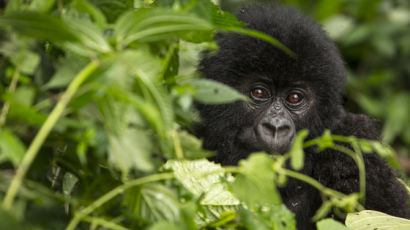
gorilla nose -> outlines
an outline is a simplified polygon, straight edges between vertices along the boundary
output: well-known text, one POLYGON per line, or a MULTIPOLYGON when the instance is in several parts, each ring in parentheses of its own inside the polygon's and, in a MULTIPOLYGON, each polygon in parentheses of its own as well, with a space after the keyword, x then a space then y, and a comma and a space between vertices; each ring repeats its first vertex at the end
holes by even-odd
POLYGON ((284 137, 291 133, 291 127, 290 125, 283 122, 278 121, 276 122, 266 122, 262 124, 262 125, 266 132, 267 131, 274 137, 284 137))

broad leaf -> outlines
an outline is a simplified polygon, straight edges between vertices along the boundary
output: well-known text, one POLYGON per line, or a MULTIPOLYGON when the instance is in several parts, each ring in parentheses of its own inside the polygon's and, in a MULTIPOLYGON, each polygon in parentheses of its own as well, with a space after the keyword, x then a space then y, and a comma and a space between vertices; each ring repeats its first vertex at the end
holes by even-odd
POLYGON ((184 12, 173 11, 168 9, 154 8, 142 8, 135 11, 131 11, 121 16, 117 21, 115 25, 115 36, 118 44, 123 47, 132 42, 139 41, 152 41, 168 39, 173 36, 178 36, 182 37, 187 36, 194 32, 200 32, 211 31, 212 27, 208 22, 202 19, 184 12))
POLYGON ((179 160, 181 161, 171 160, 164 165, 164 168, 173 170, 177 179, 191 192, 198 197, 203 194, 205 194, 203 199, 201 200, 201 204, 206 205, 238 205, 239 201, 230 193, 220 181, 221 177, 224 177, 223 171, 220 165, 209 162, 208 160, 203 159, 193 161, 179 160))
POLYGON ((6 129, 2 129, 1 131, 0 129, 0 162, 4 159, 10 160, 14 165, 18 165, 21 161, 22 160, 25 153, 26 149, 24 145, 18 137, 13 134, 10 130, 6 129))
POLYGON ((365 210, 357 213, 349 213, 346 219, 346 226, 352 229, 369 230, 379 229, 390 230, 405 230, 410 229, 410 220, 405 219, 392 216, 381 212, 369 210, 365 210))
POLYGON ((148 135, 144 132, 140 130, 133 128, 128 128, 124 132, 117 135, 109 134, 109 159, 114 165, 118 167, 126 174, 133 168, 143 171, 149 171, 153 170, 153 164, 150 160, 150 153, 152 146, 152 142, 148 135))
POLYGON ((60 18, 50 15, 27 11, 28 12, 18 12, 13 12, 1 17, 0 18, 0 27, 10 27, 20 34, 37 38, 42 39, 49 40, 55 42, 61 42, 78 41, 78 37, 75 32, 70 29, 60 18))
POLYGON ((232 185, 232 190, 235 196, 245 203, 248 207, 253 208, 264 206, 268 207, 282 204, 281 203, 281 199, 275 184, 275 175, 273 169, 272 170, 273 161, 267 154, 261 153, 252 154, 247 160, 241 160, 239 163, 241 174, 237 175, 233 184, 232 185))
POLYGON ((195 79, 191 83, 195 90, 193 97, 198 101, 202 103, 209 104, 221 104, 233 102, 239 100, 244 100, 248 102, 249 98, 241 94, 227 85, 215 81, 204 79, 195 79))

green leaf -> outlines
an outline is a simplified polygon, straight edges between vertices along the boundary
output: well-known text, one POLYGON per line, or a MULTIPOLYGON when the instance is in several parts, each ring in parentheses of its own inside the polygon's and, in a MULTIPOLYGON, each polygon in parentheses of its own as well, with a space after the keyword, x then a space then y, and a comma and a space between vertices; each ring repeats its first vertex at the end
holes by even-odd
POLYGON ((241 173, 237 176, 231 186, 234 195, 242 201, 249 207, 253 208, 255 207, 266 206, 268 207, 281 204, 281 199, 275 184, 275 175, 273 169, 272 170, 273 161, 267 154, 261 153, 253 154, 246 160, 241 160, 239 163, 241 173))
POLYGON ((269 35, 264 33, 257 30, 249 29, 238 27, 230 27, 228 28, 224 28, 224 30, 231 32, 237 33, 250 36, 256 38, 260 39, 266 42, 270 43, 280 49, 288 55, 294 58, 295 54, 295 53, 278 40, 269 35))
POLYGON ((68 55, 66 58, 62 59, 60 63, 57 67, 57 71, 56 72, 48 82, 44 85, 42 86, 46 89, 51 89, 55 88, 66 87, 73 79, 78 72, 78 71, 84 67, 88 64, 88 60, 79 56, 72 55, 68 55))
POLYGON ((129 170, 134 168, 143 171, 149 171, 153 170, 153 164, 150 158, 150 154, 152 147, 152 142, 149 136, 144 131, 133 128, 127 128, 124 133, 121 133, 117 135, 112 134, 108 134, 110 146, 109 147, 109 161, 122 170, 125 175, 129 172, 129 170))
POLYGON ((293 213, 288 210, 285 205, 276 205, 268 207, 264 207, 256 212, 243 208, 239 210, 239 213, 242 224, 248 229, 257 230, 296 230, 296 224, 293 213))
POLYGON ((54 6, 55 2, 55 0, 33 0, 30 5, 29 9, 34 11, 43 12, 47 12, 54 6))
POLYGON ((296 138, 290 151, 291 161, 291 165, 293 169, 298 170, 302 169, 303 168, 304 160, 304 153, 303 144, 304 140, 308 135, 308 130, 304 129, 299 132, 296 138))
POLYGON ((176 225, 176 224, 163 221, 161 222, 155 223, 154 225, 149 228, 149 230, 179 230, 181 229, 180 226, 176 225))
POLYGON ((25 106, 30 106, 32 105, 36 95, 36 89, 32 86, 26 86, 24 85, 17 88, 14 93, 11 94, 12 99, 11 100, 16 103, 18 103, 25 106))
POLYGON ((38 54, 31 52, 28 50, 23 50, 19 52, 18 52, 11 56, 11 61, 21 72, 29 75, 33 74, 37 67, 40 61, 40 57, 38 54))
POLYGON ((316 222, 317 230, 348 230, 351 229, 347 227, 339 222, 334 220, 330 218, 316 222))
POLYGON ((5 210, 1 207, 0 210, 0 227, 3 229, 7 229, 20 230, 24 229, 24 228, 21 223, 18 222, 14 215, 10 215, 12 214, 10 212, 5 210))
POLYGON ((75 186, 79 180, 75 175, 69 172, 68 172, 64 174, 63 183, 63 194, 66 196, 70 196, 75 186))
POLYGON ((137 41, 154 41, 168 39, 173 36, 183 37, 189 35, 194 32, 203 32, 207 31, 211 32, 212 26, 206 21, 193 15, 183 12, 173 11, 168 9, 154 8, 142 8, 135 11, 131 11, 122 15, 117 21, 114 28, 116 40, 120 47, 126 47, 129 43, 137 41))
POLYGON ((18 165, 21 161, 25 155, 26 149, 24 145, 17 136, 14 135, 10 130, 6 129, 3 128, 0 132, 0 159, 6 159, 11 161, 14 165, 18 165))
POLYGON ((179 220, 180 214, 180 203, 179 203, 175 193, 167 187, 157 184, 145 184, 141 189, 141 203, 139 208, 138 206, 139 213, 136 213, 145 219, 153 222, 164 221, 175 221, 179 220))
POLYGON ((408 115, 410 112, 409 106, 402 106, 410 104, 410 95, 407 93, 401 93, 396 95, 390 99, 387 111, 387 119, 386 123, 383 128, 382 133, 383 140, 385 143, 389 143, 393 141, 396 136, 402 132, 407 127, 402 124, 407 124, 410 120, 408 115))
POLYGON ((89 0, 91 3, 97 7, 104 13, 106 17, 108 22, 111 23, 115 21, 121 14, 135 7, 135 4, 139 4, 137 3, 141 1, 129 0, 89 0))
POLYGON ((178 133, 182 147, 184 153, 184 157, 188 159, 196 159, 201 158, 208 157, 212 155, 212 152, 202 149, 202 140, 201 140, 185 131, 180 131, 182 132, 178 132, 178 133))
POLYGON ((200 201, 202 205, 238 205, 239 201, 229 192, 221 182, 221 178, 225 177, 222 168, 219 164, 212 163, 205 159, 200 160, 189 161, 185 160, 169 160, 164 166, 165 169, 172 169, 174 172, 177 179, 183 184, 185 188, 198 197, 204 194, 204 198, 200 201))
POLYGON ((17 32, 23 35, 34 37, 40 39, 49 40, 55 42, 71 42, 78 41, 78 38, 75 32, 70 29, 61 19, 55 16, 28 11, 21 11, 17 12, 12 12, 4 16, 0 17, 0 27, 10 27, 17 32))
POLYGON ((346 226, 352 229, 371 230, 377 229, 394 230, 403 230, 410 229, 410 220, 405 219, 392 216, 386 214, 381 212, 369 210, 365 210, 357 213, 348 213, 346 220, 346 226))
POLYGON ((97 25, 93 23, 88 20, 80 19, 72 17, 65 17, 64 22, 70 29, 74 33, 75 33, 79 41, 78 43, 70 43, 64 44, 65 47, 78 54, 85 56, 90 56, 90 51, 96 51, 102 53, 109 53, 112 49, 110 45, 103 35, 103 31, 97 25), (89 49, 83 50, 85 46, 89 49))
POLYGON ((106 19, 104 15, 100 10, 100 9, 96 7, 92 4, 85 0, 75 0, 74 3, 74 4, 78 11, 82 12, 86 12, 90 14, 93 18, 98 27, 103 29, 106 24, 106 19))
POLYGON ((202 103, 209 104, 219 104, 230 103, 238 100, 242 100, 249 101, 249 98, 240 93, 228 86, 224 84, 215 81, 204 79, 193 79, 191 84, 195 91, 192 96, 198 101, 202 103))

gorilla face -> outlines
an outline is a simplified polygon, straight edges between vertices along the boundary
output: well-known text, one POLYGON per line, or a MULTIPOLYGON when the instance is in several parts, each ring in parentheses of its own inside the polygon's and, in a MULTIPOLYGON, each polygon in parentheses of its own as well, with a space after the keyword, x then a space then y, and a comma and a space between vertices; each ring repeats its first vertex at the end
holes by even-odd
POLYGON ((253 114, 252 118, 253 122, 239 130, 237 138, 237 142, 251 151, 262 151, 283 153, 287 152, 292 145, 294 138, 299 127, 296 127, 297 121, 304 120, 312 105, 313 101, 311 90, 305 85, 291 82, 284 85, 275 84, 270 78, 265 78, 259 77, 252 82, 242 85, 242 92, 251 98, 252 102, 245 102, 244 109, 246 114, 253 114))
POLYGON ((317 23, 302 16, 296 9, 289 7, 265 7, 261 5, 251 5, 243 8, 236 13, 238 19, 248 24, 247 28, 260 31, 276 38, 295 53, 296 57, 291 57, 273 45, 253 37, 231 33, 219 33, 215 38, 219 47, 218 52, 204 52, 198 68, 206 78, 221 82, 234 88, 250 98, 251 102, 242 101, 221 105, 197 105, 202 121, 196 131, 204 139, 204 148, 217 151, 217 156, 212 159, 223 164, 235 164, 241 159, 246 158, 251 152, 262 151, 284 153, 288 151, 297 132, 302 129, 309 129, 309 139, 318 136, 326 129, 332 129, 344 115, 345 111, 342 106, 342 94, 346 80, 346 76, 343 62, 336 47, 317 23))

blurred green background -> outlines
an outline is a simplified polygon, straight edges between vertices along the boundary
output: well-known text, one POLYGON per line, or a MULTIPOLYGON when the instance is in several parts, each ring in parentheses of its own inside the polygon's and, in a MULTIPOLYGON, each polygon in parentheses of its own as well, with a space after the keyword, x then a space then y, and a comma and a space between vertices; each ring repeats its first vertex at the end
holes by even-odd
MULTIPOLYGON (((278 2, 295 6, 311 17, 320 22, 329 35, 337 44, 344 58, 348 72, 348 86, 346 92, 346 106, 350 112, 367 114, 379 120, 383 142, 391 145, 398 154, 401 164, 409 176, 410 172, 410 44, 410 1, 406 0, 291 0, 274 1, 260 0, 256 2, 278 2)), ((242 4, 256 1, 242 0, 219 0, 221 7, 226 10, 233 11, 242 4)))

